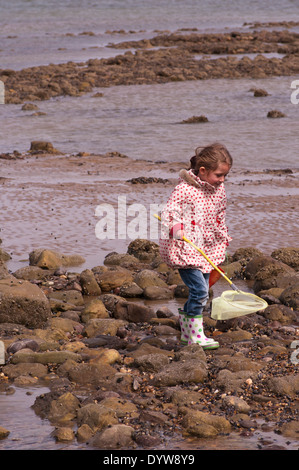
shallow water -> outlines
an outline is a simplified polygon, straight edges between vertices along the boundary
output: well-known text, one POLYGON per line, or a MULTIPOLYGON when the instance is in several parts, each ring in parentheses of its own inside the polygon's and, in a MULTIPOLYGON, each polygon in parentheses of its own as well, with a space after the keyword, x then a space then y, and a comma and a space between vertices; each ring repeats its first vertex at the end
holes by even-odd
POLYGON ((17 150, 21 152, 29 150, 31 140, 48 140, 62 152, 73 153, 81 151, 97 153, 117 151, 134 158, 148 159, 153 161, 166 160, 170 166, 172 161, 189 161, 197 146, 206 145, 216 140, 223 142, 229 149, 234 159, 234 168, 249 169, 299 167, 297 126, 298 106, 291 103, 291 83, 297 77, 277 77, 268 79, 210 80, 151 85, 121 86, 94 90, 104 93, 102 98, 94 98, 94 92, 78 98, 59 98, 44 102, 37 103, 40 111, 47 115, 35 116, 32 111, 23 111, 20 105, 10 105, 0 106, 2 138, 1 152, 17 150), (184 119, 205 114, 210 122, 200 124, 180 124, 184 119), (284 119, 267 119, 267 112, 276 108, 287 115, 284 119), (270 95, 262 98, 254 98, 251 88, 265 88, 270 95))
POLYGON ((82 0, 47 1, 39 0, 0 0, 0 68, 20 69, 31 66, 65 62, 69 60, 80 61, 92 58, 107 57, 107 47, 108 43, 153 36, 153 31, 175 31, 181 28, 196 28, 201 31, 223 31, 227 28, 236 30, 242 27, 245 22, 293 21, 298 16, 299 8, 297 2, 290 0, 263 2, 248 0, 214 0, 207 2, 203 0, 170 0, 153 0, 149 2, 137 0, 109 0, 104 1, 82 0))

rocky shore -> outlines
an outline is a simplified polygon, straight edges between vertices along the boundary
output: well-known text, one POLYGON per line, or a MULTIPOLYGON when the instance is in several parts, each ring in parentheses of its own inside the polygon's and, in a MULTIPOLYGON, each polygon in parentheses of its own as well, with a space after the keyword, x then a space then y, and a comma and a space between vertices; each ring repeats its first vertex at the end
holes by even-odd
MULTIPOLYGON (((245 441, 258 429, 266 434, 271 431, 286 438, 289 445, 296 445, 299 439, 298 414, 298 400, 299 382, 297 348, 299 320, 299 248, 281 248, 266 255, 254 248, 240 248, 231 256, 224 268, 229 278, 247 283, 255 293, 267 300, 268 306, 264 311, 224 322, 215 321, 210 318, 211 302, 204 313, 207 334, 218 338, 220 349, 206 352, 199 345, 181 346, 177 312, 169 307, 174 299, 183 303, 187 293, 176 271, 169 269, 160 259, 157 243, 138 239, 130 242, 126 253, 109 253, 102 265, 80 271, 83 258, 77 255, 67 256, 46 248, 30 252, 28 265, 12 273, 5 267, 10 255, 1 250, 0 293, 0 339, 5 345, 5 364, 0 367, 0 393, 12 394, 15 387, 44 386, 50 390, 36 398, 33 409, 41 419, 47 419, 53 427, 53 437, 58 442, 78 442, 90 449, 162 449, 175 438, 196 442, 198 446, 206 439, 228 438, 234 433, 245 441)), ((287 449, 288 445, 278 446, 271 439, 261 438, 256 444, 257 449, 287 449)), ((6 439, 11 430, 3 428, 0 422, 0 437, 6 439)), ((215 285, 209 294, 213 298, 215 285)))
POLYGON ((299 34, 287 29, 280 31, 257 30, 246 32, 234 32, 218 34, 205 34, 187 31, 179 31, 175 33, 159 34, 151 39, 110 44, 111 49, 121 49, 125 53, 106 59, 91 59, 86 62, 58 64, 27 68, 19 71, 8 69, 0 69, 0 80, 4 82, 6 103, 20 104, 26 101, 41 101, 60 96, 79 96, 98 87, 106 87, 121 85, 166 83, 172 81, 203 80, 211 78, 266 78, 272 76, 289 76, 299 74, 299 34), (254 54, 250 58, 247 54, 254 54))

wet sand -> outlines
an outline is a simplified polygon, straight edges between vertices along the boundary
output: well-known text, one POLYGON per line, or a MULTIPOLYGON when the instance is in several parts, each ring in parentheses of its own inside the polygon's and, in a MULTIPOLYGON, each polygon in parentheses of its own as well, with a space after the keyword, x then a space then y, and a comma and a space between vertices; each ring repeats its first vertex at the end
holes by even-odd
MULTIPOLYGON (((188 168, 188 162, 176 162, 170 167, 168 162, 153 162, 133 159, 117 153, 101 155, 77 154, 72 155, 50 154, 26 154, 16 157, 9 155, 1 159, 1 181, 3 207, 1 229, 2 247, 13 257, 7 266, 13 270, 27 264, 30 251, 39 248, 47 248, 56 250, 66 254, 78 253, 86 259, 85 267, 91 268, 102 263, 106 255, 111 252, 125 253, 132 238, 148 238, 157 242, 155 224, 152 219, 151 206, 164 204, 178 180, 178 173, 181 168, 188 168), (136 224, 136 237, 132 233, 118 236, 117 230, 113 239, 98 239, 95 232, 96 224, 102 218, 95 215, 97 205, 110 204, 115 210, 115 222, 117 226, 119 214, 118 201, 119 196, 126 204, 126 218, 127 224, 134 221, 140 212, 133 215, 128 212, 132 204, 138 203, 145 207, 147 220, 143 220, 143 231, 136 224)), ((297 168, 258 171, 248 171, 233 168, 226 183, 228 200, 227 223, 233 240, 228 248, 231 254, 240 247, 255 247, 268 254, 280 247, 296 246, 298 242, 297 219, 299 203, 298 184, 298 172, 297 168)))

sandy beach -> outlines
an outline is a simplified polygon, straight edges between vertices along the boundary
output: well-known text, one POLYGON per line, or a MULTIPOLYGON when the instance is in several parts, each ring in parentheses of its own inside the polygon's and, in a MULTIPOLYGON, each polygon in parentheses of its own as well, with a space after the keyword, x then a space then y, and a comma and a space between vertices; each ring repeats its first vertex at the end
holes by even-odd
MULTIPOLYGON (((188 168, 188 162, 174 162, 169 169, 169 162, 153 162, 133 159, 116 152, 114 155, 91 155, 82 153, 70 155, 52 154, 27 154, 16 156, 11 155, 1 160, 1 181, 5 210, 2 217, 1 236, 3 240, 3 248, 11 254, 9 266, 13 271, 27 262, 30 251, 39 248, 48 248, 67 253, 76 252, 86 258, 86 263, 83 267, 91 268, 102 263, 108 253, 114 251, 125 253, 132 238, 126 236, 119 239, 116 232, 115 238, 98 240, 95 230, 99 217, 95 216, 97 205, 110 204, 115 210, 115 221, 117 222, 119 197, 125 198, 127 211, 132 204, 139 203, 143 205, 146 211, 146 238, 150 239, 151 204, 162 205, 166 203, 168 196, 178 181, 178 173, 181 168, 188 168)), ((297 182, 298 172, 296 168, 283 168, 275 170, 231 172, 226 184, 228 201, 227 222, 233 240, 228 251, 233 253, 236 249, 247 246, 253 246, 269 254, 276 248, 297 246, 298 236, 297 230, 298 194, 297 182)), ((133 220, 138 214, 128 216, 127 223, 133 220)), ((152 240, 158 242, 157 238, 152 240)))

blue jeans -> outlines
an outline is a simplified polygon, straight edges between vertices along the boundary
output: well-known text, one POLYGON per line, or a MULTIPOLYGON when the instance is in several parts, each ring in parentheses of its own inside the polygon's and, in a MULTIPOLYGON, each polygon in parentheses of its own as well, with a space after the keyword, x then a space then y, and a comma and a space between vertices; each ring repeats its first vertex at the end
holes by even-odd
POLYGON ((210 273, 203 273, 198 269, 186 268, 188 269, 179 269, 179 273, 184 283, 189 289, 189 296, 187 301, 184 306, 184 312, 191 316, 197 315, 201 315, 204 307, 208 301, 209 295, 209 279, 210 273))

